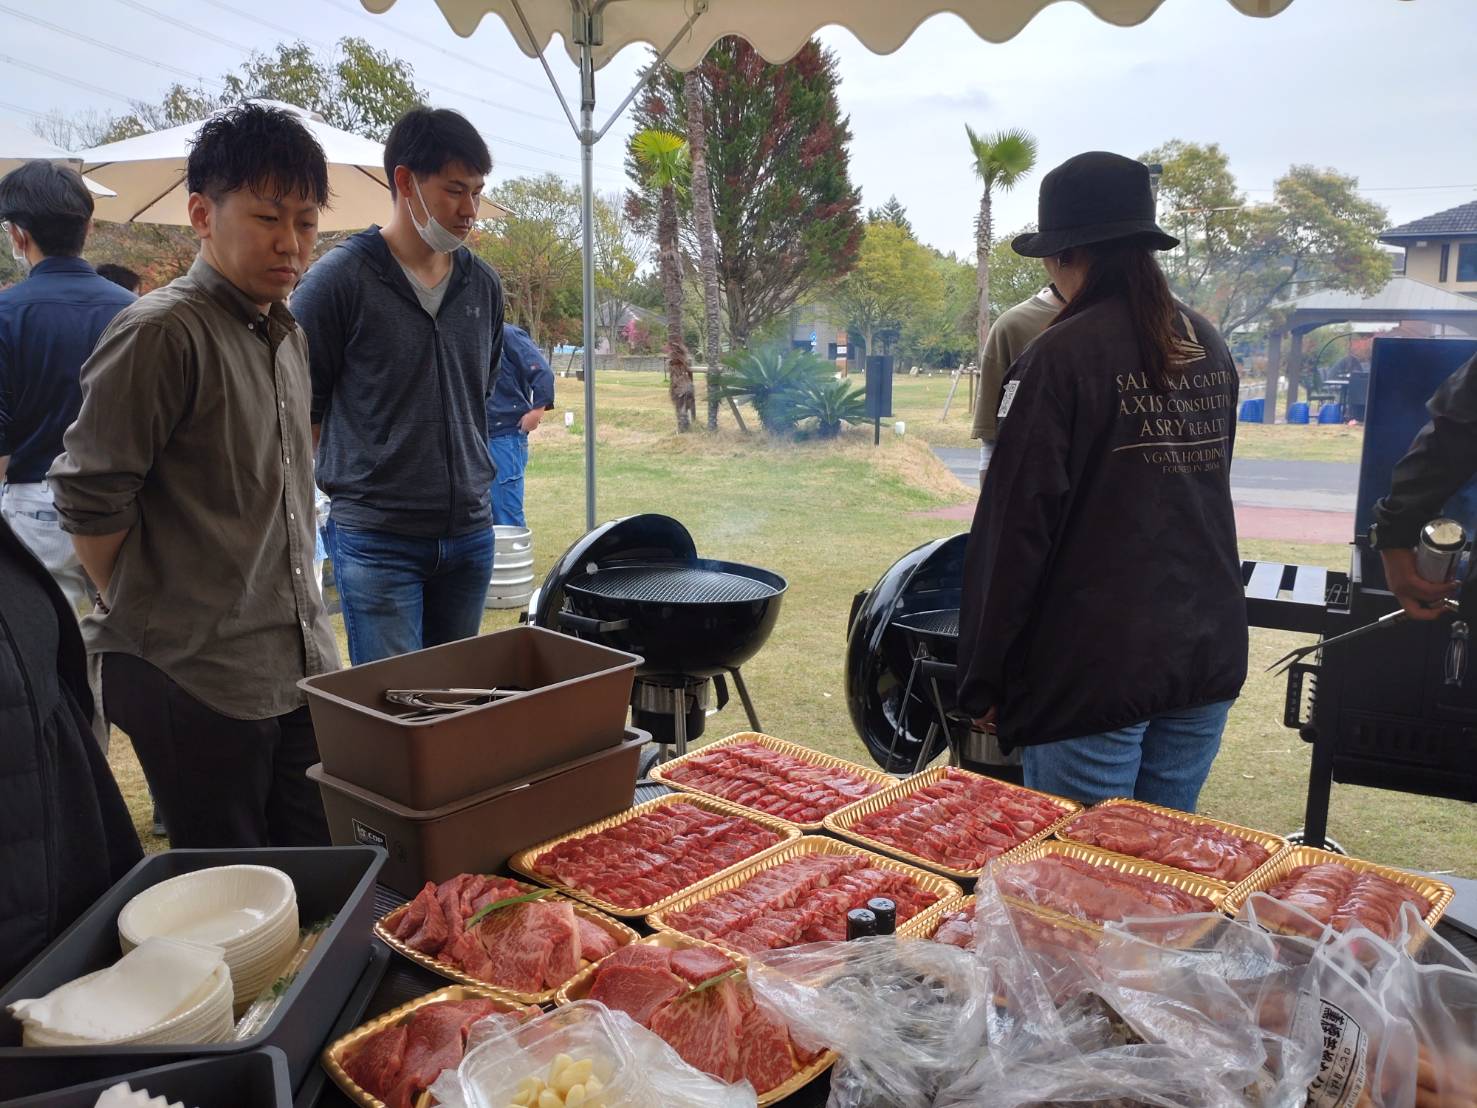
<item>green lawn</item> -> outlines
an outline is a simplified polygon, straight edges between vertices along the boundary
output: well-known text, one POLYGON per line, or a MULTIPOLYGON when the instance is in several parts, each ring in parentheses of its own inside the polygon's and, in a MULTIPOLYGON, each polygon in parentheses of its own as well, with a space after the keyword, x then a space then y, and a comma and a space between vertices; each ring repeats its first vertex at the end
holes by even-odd
MULTIPOLYGON (((968 418, 961 412, 938 424, 948 378, 898 380, 895 407, 909 427, 905 439, 889 434, 873 449, 870 428, 855 430, 838 443, 778 443, 738 434, 725 410, 719 435, 675 436, 662 382, 655 374, 610 373, 600 382, 598 505, 601 520, 645 510, 671 514, 685 523, 706 555, 762 565, 786 576, 790 586, 775 634, 744 670, 765 729, 775 735, 850 758, 866 759, 844 704, 845 625, 853 594, 870 586, 898 556, 920 543, 963 530, 966 524, 925 515, 933 509, 968 501, 969 494, 932 455, 927 443, 966 443, 968 418)), ((1204 795, 1205 812, 1282 833, 1300 825, 1309 749, 1281 724, 1282 682, 1260 672, 1300 637, 1256 630, 1253 634, 1250 680, 1233 714, 1223 749, 1204 795)), ((1330 833, 1361 854, 1389 863, 1477 875, 1477 826, 1471 806, 1340 786, 1335 791, 1330 833)), ((558 381, 558 408, 534 437, 526 494, 538 577, 585 530, 582 439, 563 428, 564 410, 576 412, 576 428, 584 425, 580 384, 571 378, 558 381)), ((1245 556, 1342 565, 1344 548, 1246 543, 1245 556)), ((141 783, 126 742, 116 739, 114 764, 142 822, 141 783)), ((709 738, 747 728, 737 701, 708 723, 709 738)), ((488 631, 514 624, 517 612, 495 612, 483 622, 488 631)))

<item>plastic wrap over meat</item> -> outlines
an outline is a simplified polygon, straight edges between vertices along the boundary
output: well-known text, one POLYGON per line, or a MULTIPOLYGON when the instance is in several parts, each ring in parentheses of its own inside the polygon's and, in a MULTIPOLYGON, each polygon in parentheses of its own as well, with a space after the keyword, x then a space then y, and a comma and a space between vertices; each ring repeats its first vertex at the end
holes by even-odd
POLYGON ((958 1067, 959 1059, 973 1056, 1001 1034, 993 985, 984 963, 967 951, 943 944, 874 937, 854 941, 810 944, 757 955, 749 964, 750 983, 759 1005, 788 1024, 795 1042, 808 1050, 835 1049, 842 1057, 832 1074, 830 1104, 835 1108, 929 1108, 939 1088, 958 1067))
POLYGON ((520 1092, 531 1080, 548 1081, 564 1066, 585 1067, 578 1071, 580 1094, 567 1100, 569 1089, 558 1090, 561 1104, 597 1105, 601 1108, 756 1108, 757 1096, 748 1082, 726 1085, 691 1067, 663 1040, 625 1015, 592 1001, 577 1001, 514 1028, 477 1024, 469 1031, 467 1052, 459 1068, 445 1071, 429 1089, 436 1102, 446 1108, 502 1108, 519 1103, 520 1092))

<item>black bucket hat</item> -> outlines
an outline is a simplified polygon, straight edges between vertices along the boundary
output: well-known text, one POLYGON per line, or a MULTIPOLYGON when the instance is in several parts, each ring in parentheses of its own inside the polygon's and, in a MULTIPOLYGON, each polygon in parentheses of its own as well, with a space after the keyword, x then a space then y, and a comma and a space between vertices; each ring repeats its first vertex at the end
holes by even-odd
POLYGON ((1024 257, 1051 257, 1074 247, 1130 238, 1141 239, 1146 247, 1164 251, 1179 245, 1179 240, 1163 231, 1155 221, 1155 204, 1149 170, 1142 162, 1108 152, 1091 152, 1077 155, 1049 172, 1043 179, 1039 193, 1038 231, 1018 236, 1011 242, 1013 250, 1024 257))

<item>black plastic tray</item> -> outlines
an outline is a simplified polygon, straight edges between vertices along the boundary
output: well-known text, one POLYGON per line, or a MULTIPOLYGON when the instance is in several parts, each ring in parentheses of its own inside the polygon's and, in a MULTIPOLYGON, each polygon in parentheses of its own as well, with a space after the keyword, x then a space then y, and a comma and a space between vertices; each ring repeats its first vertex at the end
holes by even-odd
POLYGON ((266 1046, 279 1047, 287 1057, 290 1085, 295 1089, 315 1065, 325 1039, 369 959, 376 879, 385 859, 384 851, 375 847, 342 847, 229 850, 175 850, 145 858, 7 985, 0 997, 0 1089, 8 1096, 28 1095, 197 1057, 237 1054, 266 1046), (237 864, 276 866, 292 879, 297 892, 300 920, 306 924, 331 915, 335 917, 262 1031, 248 1040, 218 1044, 66 1048, 22 1048, 20 1023, 4 1008, 16 1000, 44 995, 62 984, 111 964, 121 956, 115 920, 126 903, 140 891, 180 874, 210 867, 237 864))
POLYGON ((120 1081, 126 1081, 134 1091, 147 1090, 151 1097, 164 1097, 167 1101, 212 1108, 291 1108, 292 1104, 287 1057, 275 1046, 261 1049, 187 1061, 109 1077, 47 1093, 3 1102, 10 1108, 92 1108, 101 1094, 120 1081))
POLYGON ((369 1005, 379 990, 387 969, 394 955, 390 948, 375 939, 371 943, 369 962, 330 1030, 320 1052, 320 1063, 311 1069, 297 1089, 293 1101, 294 1108, 315 1108, 324 1092, 332 1083, 321 1062, 322 1051, 372 1017, 368 1012, 369 1005))

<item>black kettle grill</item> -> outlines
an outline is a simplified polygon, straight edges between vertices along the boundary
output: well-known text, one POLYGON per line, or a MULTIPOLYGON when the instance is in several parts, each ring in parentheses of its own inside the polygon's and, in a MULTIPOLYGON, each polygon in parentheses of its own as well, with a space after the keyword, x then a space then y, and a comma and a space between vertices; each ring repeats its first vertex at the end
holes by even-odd
POLYGON ((906 554, 885 571, 874 587, 855 596, 849 628, 846 667, 847 702, 855 730, 878 765, 892 773, 916 772, 947 745, 953 762, 998 777, 1019 780, 1020 770, 1001 754, 992 737, 978 731, 958 712, 955 698, 959 613, 967 533, 928 542, 906 554))
POLYGON ((530 604, 530 622, 642 656, 632 694, 633 724, 684 754, 688 741, 702 735, 709 709, 718 710, 728 703, 727 679, 732 678, 753 730, 762 730, 739 668, 760 649, 773 629, 788 585, 782 576, 757 567, 698 557, 693 537, 679 521, 660 514, 642 514, 604 523, 575 542, 556 562, 530 604))

